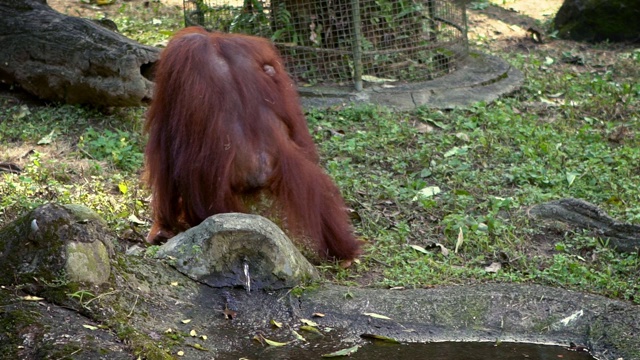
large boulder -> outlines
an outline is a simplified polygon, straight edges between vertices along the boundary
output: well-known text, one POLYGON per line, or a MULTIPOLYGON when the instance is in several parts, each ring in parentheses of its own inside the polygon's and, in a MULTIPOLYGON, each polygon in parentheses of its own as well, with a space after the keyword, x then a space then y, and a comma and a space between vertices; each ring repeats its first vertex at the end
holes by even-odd
POLYGON ((555 17, 554 23, 560 37, 581 41, 597 42, 602 41, 640 41, 640 1, 636 0, 565 0, 555 17))
POLYGON ((248 289, 277 289, 295 286, 307 280, 317 279, 318 275, 315 269, 296 248, 289 238, 274 223, 263 217, 257 215, 233 213, 213 215, 200 224, 174 237, 161 247, 157 254, 158 258, 169 259, 171 264, 179 271, 191 278, 214 287, 244 287, 248 289))
POLYGON ((77 205, 67 205, 47 204, 34 210, 0 230, 0 284, 7 285, 18 283, 30 283, 34 292, 55 285, 64 285, 70 282, 84 283, 98 285, 108 282, 111 274, 110 256, 113 252, 115 237, 106 230, 106 224, 96 213, 85 207, 77 205))

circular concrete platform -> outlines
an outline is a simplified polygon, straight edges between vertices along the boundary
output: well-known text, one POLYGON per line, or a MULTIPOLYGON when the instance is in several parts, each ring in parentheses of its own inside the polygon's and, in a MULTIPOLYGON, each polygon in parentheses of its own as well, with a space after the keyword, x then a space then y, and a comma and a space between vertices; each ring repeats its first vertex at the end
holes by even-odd
POLYGON ((433 80, 420 82, 406 83, 365 84, 363 91, 358 92, 351 86, 334 87, 322 86, 302 87, 298 89, 301 96, 302 105, 306 108, 320 108, 349 103, 359 104, 368 103, 383 105, 398 110, 410 110, 420 106, 444 109, 466 107, 478 102, 491 102, 520 88, 524 80, 523 74, 503 60, 495 56, 475 52, 471 52, 464 64, 456 71, 433 80))

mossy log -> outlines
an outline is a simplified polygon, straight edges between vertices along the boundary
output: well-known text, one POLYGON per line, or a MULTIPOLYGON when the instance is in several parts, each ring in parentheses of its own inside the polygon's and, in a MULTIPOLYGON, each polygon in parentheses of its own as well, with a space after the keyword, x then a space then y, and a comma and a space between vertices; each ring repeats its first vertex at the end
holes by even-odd
POLYGON ((607 240, 611 246, 622 252, 636 252, 640 250, 640 226, 632 224, 618 222, 596 206, 581 199, 566 198, 537 205, 530 209, 529 214, 536 218, 563 222, 579 228, 592 230, 596 234, 607 240))
POLYGON ((44 0, 2 0, 0 6, 0 83, 18 86, 42 99, 78 104, 89 104, 99 106, 129 106, 138 105, 150 99, 152 95, 153 83, 150 79, 151 70, 158 57, 159 49, 140 44, 90 20, 64 15, 50 8, 44 0))

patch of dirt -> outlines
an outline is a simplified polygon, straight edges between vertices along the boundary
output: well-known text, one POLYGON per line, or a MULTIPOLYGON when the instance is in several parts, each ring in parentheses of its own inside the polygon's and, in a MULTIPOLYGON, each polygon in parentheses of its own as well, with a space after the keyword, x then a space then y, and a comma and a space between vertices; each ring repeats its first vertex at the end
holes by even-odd
POLYGON ((554 224, 556 226, 543 227, 539 230, 540 232, 533 234, 530 238, 531 243, 526 246, 530 247, 524 251, 530 257, 538 256, 543 257, 549 257, 556 253, 555 244, 564 240, 566 235, 570 230, 565 224, 564 228, 562 223, 554 224))
POLYGON ((526 40, 531 42, 532 30, 539 32, 543 41, 546 36, 544 30, 555 15, 562 4, 562 0, 543 0, 539 1, 529 0, 497 1, 493 0, 493 4, 481 10, 475 10, 468 8, 467 14, 469 31, 468 35, 470 43, 491 41, 496 44, 498 48, 511 45, 515 42, 526 40))
POLYGON ((152 9, 157 6, 164 7, 173 7, 177 12, 182 10, 183 0, 164 0, 160 1, 138 0, 116 0, 109 4, 103 5, 97 5, 98 1, 92 1, 89 3, 78 0, 71 1, 65 0, 47 0, 47 4, 52 8, 59 12, 67 15, 94 19, 107 18, 111 18, 119 13, 124 9, 128 7, 139 7, 143 9, 152 9))
POLYGON ((491 1, 497 6, 501 6, 505 9, 527 15, 535 19, 542 20, 554 16, 563 3, 563 0, 508 0, 510 1, 502 0, 500 1, 495 0, 491 1))

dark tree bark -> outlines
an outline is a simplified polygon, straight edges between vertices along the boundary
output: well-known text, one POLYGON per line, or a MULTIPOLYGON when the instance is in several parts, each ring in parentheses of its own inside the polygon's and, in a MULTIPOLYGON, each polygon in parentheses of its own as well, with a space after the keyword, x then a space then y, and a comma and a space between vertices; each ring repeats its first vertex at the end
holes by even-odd
POLYGON ((43 99, 80 104, 90 104, 98 106, 125 106, 138 105, 151 98, 153 85, 150 79, 151 69, 159 54, 159 49, 137 43, 90 20, 67 16, 59 13, 48 6, 45 0, 1 0, 0 5, 0 82, 7 84, 16 84, 31 93, 43 99))

